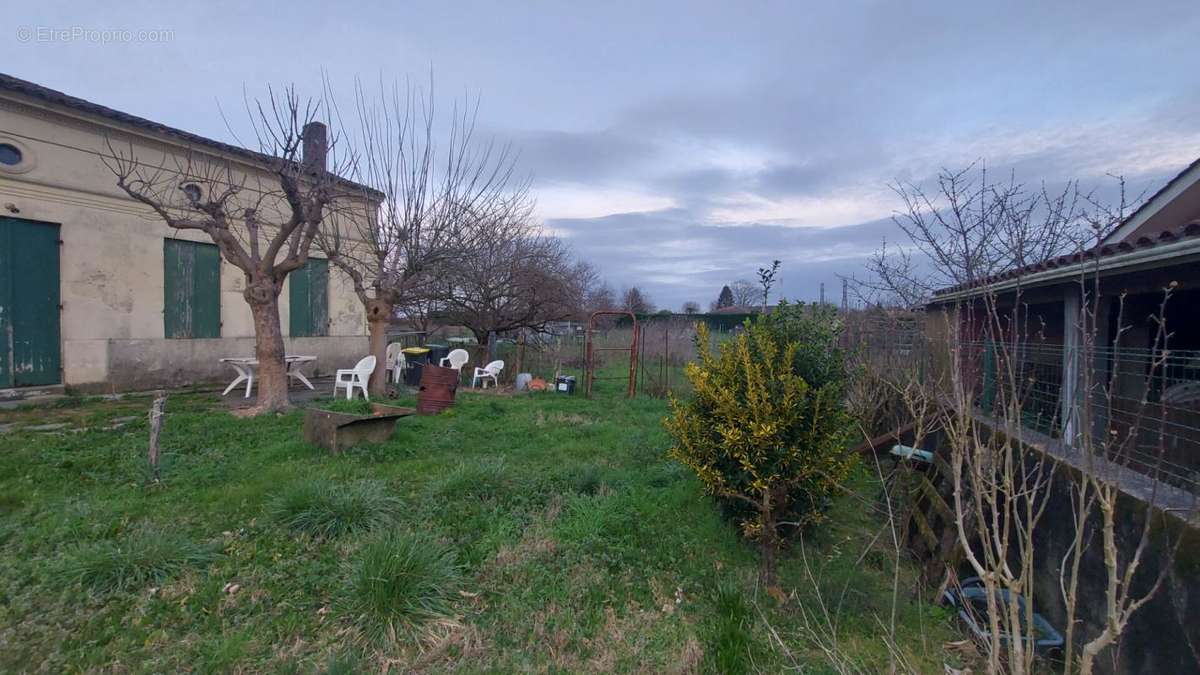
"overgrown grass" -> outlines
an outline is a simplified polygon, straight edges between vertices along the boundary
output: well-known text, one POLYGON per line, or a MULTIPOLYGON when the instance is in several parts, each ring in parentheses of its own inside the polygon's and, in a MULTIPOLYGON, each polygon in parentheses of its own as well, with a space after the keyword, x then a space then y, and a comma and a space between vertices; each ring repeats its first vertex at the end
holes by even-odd
POLYGON ((64 577, 98 591, 118 591, 139 590, 152 584, 160 585, 189 567, 201 567, 216 560, 220 555, 219 548, 211 544, 191 541, 185 535, 149 528, 140 528, 116 540, 103 540, 74 547, 64 555, 61 571, 64 577))
MULTIPOLYGON (((838 647, 864 671, 888 671, 888 651, 880 639, 881 623, 890 624, 894 556, 879 533, 878 484, 869 474, 856 477, 855 496, 837 501, 827 523, 786 552, 780 562, 783 603, 760 592, 756 558, 688 472, 665 458, 664 401, 650 399, 624 400, 619 381, 599 381, 594 400, 554 394, 507 396, 460 391, 457 407, 437 417, 405 417, 389 442, 334 456, 301 440, 302 412, 248 419, 228 414, 211 394, 172 395, 163 431, 162 483, 145 482, 146 397, 84 402, 71 408, 14 411, 15 427, 0 439, 0 671, 275 672, 465 671, 470 672, 775 672, 795 666, 821 673, 827 656, 805 630, 805 612, 823 601, 836 612, 838 647), (27 431, 23 425, 68 421, 72 428, 50 433, 27 431), (116 428, 114 417, 138 417, 116 428)), ((896 618, 897 638, 918 670, 941 672, 943 642, 956 638, 948 612, 923 603, 913 570, 901 562, 896 618)))
POLYGON ((287 486, 268 504, 267 513, 271 519, 294 532, 301 532, 317 538, 330 538, 370 530, 388 522, 400 508, 400 501, 387 490, 386 486, 377 481, 360 481, 341 485, 320 478, 300 482, 287 486))
POLYGON ((709 622, 708 642, 711 646, 707 665, 715 672, 731 675, 751 672, 751 665, 755 660, 756 643, 751 630, 756 622, 753 608, 741 590, 736 585, 727 582, 719 584, 714 594, 712 613, 709 622))
POLYGON ((426 620, 448 616, 462 586, 462 574, 453 552, 438 542, 411 533, 387 532, 366 543, 358 553, 351 572, 350 591, 345 610, 360 626, 368 639, 375 642, 396 640, 397 636, 409 635, 426 620))

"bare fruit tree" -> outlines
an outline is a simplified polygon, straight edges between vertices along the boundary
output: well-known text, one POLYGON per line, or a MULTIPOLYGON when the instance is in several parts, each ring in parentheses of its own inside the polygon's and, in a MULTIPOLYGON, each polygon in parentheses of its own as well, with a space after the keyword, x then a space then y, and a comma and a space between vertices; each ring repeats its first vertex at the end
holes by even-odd
MULTIPOLYGON (((924 305, 935 288, 948 287, 959 295, 940 296, 937 311, 925 316, 927 344, 904 346, 886 369, 873 369, 888 401, 899 402, 918 442, 935 429, 952 489, 950 501, 957 550, 984 592, 977 618, 984 631, 988 672, 1039 673, 1033 616, 1037 602, 1058 602, 1066 614, 1064 672, 1092 673, 1098 655, 1117 646, 1133 615, 1159 592, 1173 563, 1178 540, 1163 534, 1169 487, 1163 481, 1163 413, 1150 414, 1150 393, 1170 354, 1166 316, 1169 286, 1148 321, 1153 325, 1140 393, 1117 403, 1117 367, 1132 323, 1123 313, 1125 294, 1104 296, 1114 307, 1102 312, 1099 256, 1082 254, 1129 213, 1121 182, 1121 205, 1110 209, 1070 184, 1062 193, 1026 189, 1012 179, 996 186, 965 171, 942 173, 936 198, 911 185, 897 190, 906 204, 897 221, 910 240, 906 249, 926 258, 875 256, 876 288, 908 305, 924 305), (1077 274, 1079 309, 1072 314, 1066 299, 1043 318, 1023 284, 1027 265, 1064 253, 1080 253, 1076 260, 1096 260, 1077 274), (1052 500, 1065 498, 1072 508, 1065 556, 1048 559, 1046 549, 1060 535, 1047 532, 1047 509, 1052 500), (1148 489, 1143 508, 1122 497, 1122 486, 1132 472, 1148 489), (1062 598, 1035 595, 1052 573, 1062 598), (1084 598, 1083 577, 1103 580, 1101 593, 1084 598), (1079 630, 1081 608, 1085 602, 1098 630, 1079 630), (1118 542, 1120 527, 1138 521, 1132 541, 1118 542), (1061 368, 1059 383, 1044 370, 1061 368), (1149 438, 1156 439, 1157 448, 1140 447, 1149 438)), ((944 586, 957 586, 957 568, 946 568, 944 586)))
POLYGON ((905 205, 892 219, 904 235, 907 245, 888 247, 886 241, 867 264, 875 280, 859 283, 859 292, 890 304, 911 307, 921 306, 937 288, 966 284, 1076 250, 1091 234, 1082 217, 1082 207, 1091 196, 1080 192, 1076 183, 1067 183, 1061 190, 1052 191, 1044 185, 1030 189, 1011 174, 1006 181, 994 182, 983 164, 975 163, 959 170, 942 170, 937 176, 935 190, 911 183, 897 183, 891 187, 905 205))
POLYGON ((516 192, 487 213, 474 214, 469 220, 467 235, 473 244, 473 254, 459 261, 439 281, 438 301, 445 321, 468 328, 480 344, 487 344, 494 334, 523 329, 541 329, 551 322, 577 317, 586 305, 587 291, 595 285, 596 273, 589 264, 574 259, 570 250, 561 240, 545 234, 532 219, 532 201, 525 192, 516 192))
POLYGON ((508 148, 474 141, 478 102, 467 101, 453 107, 440 125, 437 117, 432 82, 427 90, 395 84, 373 93, 356 86, 356 132, 343 134, 354 141, 359 180, 383 194, 382 206, 351 220, 353 227, 324 229, 317 242, 331 261, 349 277, 368 318, 370 352, 378 359, 368 387, 372 394, 383 394, 386 386, 387 327, 399 308, 425 326, 444 301, 450 287, 446 282, 472 256, 483 239, 477 223, 500 216, 526 199, 527 185, 513 182, 515 156, 508 148))
POLYGON ((132 140, 125 146, 108 138, 109 156, 103 159, 122 191, 151 209, 173 229, 205 232, 218 247, 222 258, 244 273, 243 296, 252 311, 255 333, 255 355, 259 363, 257 411, 276 411, 289 407, 283 336, 280 323, 278 300, 288 274, 306 264, 313 242, 343 202, 358 198, 362 192, 336 175, 352 164, 352 157, 338 167, 326 126, 317 120, 327 112, 323 104, 313 100, 302 101, 292 86, 279 95, 272 90, 267 99, 246 107, 261 150, 256 154, 231 147, 229 153, 192 150, 181 156, 152 156, 149 150, 135 150, 132 140))
MULTIPOLYGON (((612 287, 606 282, 602 282, 594 285, 588 290, 585 301, 585 314, 590 314, 591 312, 612 310, 618 306, 615 293, 612 287)), ((581 319, 587 320, 587 316, 581 316, 581 319)))

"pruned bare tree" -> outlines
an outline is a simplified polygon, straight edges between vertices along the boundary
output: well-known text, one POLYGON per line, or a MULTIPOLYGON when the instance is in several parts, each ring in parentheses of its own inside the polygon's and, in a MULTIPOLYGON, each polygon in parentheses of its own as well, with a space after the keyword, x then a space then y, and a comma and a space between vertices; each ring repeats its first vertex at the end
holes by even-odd
POLYGON ((258 411, 276 411, 289 406, 283 337, 279 317, 278 298, 288 274, 304 265, 319 233, 335 219, 337 211, 364 197, 361 189, 337 177, 353 165, 353 156, 347 153, 339 164, 325 125, 318 121, 329 113, 322 100, 303 100, 292 86, 279 93, 271 89, 266 99, 245 105, 259 144, 259 153, 242 152, 237 163, 229 155, 193 149, 182 155, 158 154, 108 137, 108 156, 103 159, 122 191, 150 209, 173 229, 205 232, 218 247, 222 258, 242 271, 246 279, 242 294, 252 311, 255 333, 255 355, 259 363, 258 411))
MULTIPOLYGON (((1162 427, 1169 416, 1164 398, 1151 396, 1156 383, 1171 366, 1173 332, 1168 329, 1168 309, 1178 284, 1171 282, 1163 289, 1157 308, 1145 319, 1153 326, 1149 356, 1132 408, 1118 401, 1120 370, 1113 366, 1106 375, 1092 365, 1120 352, 1131 340, 1132 319, 1126 315, 1126 292, 1120 294, 1115 312, 1113 335, 1106 341, 1108 317, 1104 315, 1098 259, 1079 275, 1080 307, 1072 323, 1081 336, 1079 350, 1078 418, 1071 426, 1071 444, 1082 449, 1086 469, 1075 479, 1071 497, 1075 537, 1061 564, 1060 582, 1067 614, 1065 655, 1066 671, 1090 675, 1100 654, 1118 644, 1132 617, 1163 589, 1183 538, 1164 535, 1170 529, 1152 515, 1155 508, 1170 510, 1160 492, 1165 492, 1166 445, 1171 434, 1162 427), (1104 609, 1101 629, 1076 651, 1079 584, 1087 549, 1098 533, 1104 572, 1104 609), (1131 515, 1117 473, 1135 465, 1152 478, 1147 510, 1136 532, 1136 543, 1122 547, 1118 543, 1119 523, 1131 515), (1164 549, 1157 569, 1145 569, 1153 545, 1164 549), (1150 580, 1139 586, 1134 579, 1140 572, 1150 580)), ((1124 179, 1117 177, 1120 200, 1113 206, 1090 197, 1085 218, 1095 233, 1097 242, 1123 222, 1132 209, 1127 200, 1124 179)), ((1193 512, 1196 506, 1194 496, 1183 508, 1193 512)))
POLYGON ((474 139, 480 102, 468 100, 454 106, 440 125, 436 115, 432 78, 427 90, 395 83, 370 93, 360 83, 355 87, 356 134, 350 134, 357 149, 359 180, 383 194, 381 207, 354 220, 355 227, 325 230, 317 242, 332 262, 350 278, 357 296, 366 310, 371 353, 378 359, 368 387, 372 394, 383 394, 386 386, 386 331, 398 307, 411 318, 427 325, 449 287, 445 280, 488 242, 477 224, 501 217, 527 200, 528 184, 514 182, 515 156, 508 147, 474 139))

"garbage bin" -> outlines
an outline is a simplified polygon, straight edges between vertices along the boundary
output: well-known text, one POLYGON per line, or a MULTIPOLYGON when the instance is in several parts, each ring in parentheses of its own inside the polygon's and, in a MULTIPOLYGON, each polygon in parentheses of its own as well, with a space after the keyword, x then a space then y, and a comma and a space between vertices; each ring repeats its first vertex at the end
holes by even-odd
POLYGON ((423 347, 409 347, 401 350, 405 357, 406 367, 404 378, 405 384, 409 386, 416 387, 420 385, 423 367, 428 361, 430 349, 423 347))
POLYGON ((427 343, 425 346, 429 351, 427 363, 437 366, 441 366, 441 359, 445 358, 449 354, 450 348, 449 346, 442 344, 427 343))
POLYGON ((557 392, 569 395, 574 395, 576 380, 575 376, 559 376, 556 380, 556 386, 555 388, 557 392))

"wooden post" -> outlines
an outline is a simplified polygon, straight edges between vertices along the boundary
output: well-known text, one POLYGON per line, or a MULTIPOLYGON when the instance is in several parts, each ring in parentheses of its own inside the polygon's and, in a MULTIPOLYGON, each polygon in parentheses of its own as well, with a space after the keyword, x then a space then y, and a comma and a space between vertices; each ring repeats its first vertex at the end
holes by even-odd
POLYGON ((670 371, 671 367, 669 344, 669 333, 670 325, 668 321, 666 332, 667 330, 667 335, 664 340, 666 344, 664 351, 664 359, 666 363, 665 390, 668 396, 671 391, 671 386, 670 371))
POLYGON ((526 341, 524 329, 518 334, 518 341, 515 367, 512 372, 518 374, 522 372, 524 361, 526 341))
POLYGON ((149 439, 148 458, 153 482, 158 482, 160 476, 159 471, 159 461, 160 455, 159 438, 163 421, 165 404, 167 399, 166 391, 160 390, 155 393, 155 399, 149 413, 150 435, 149 439))

